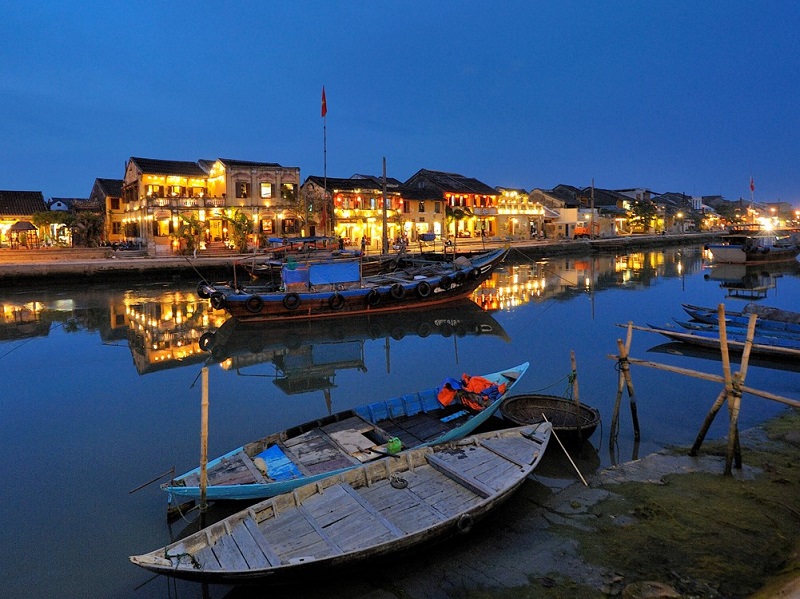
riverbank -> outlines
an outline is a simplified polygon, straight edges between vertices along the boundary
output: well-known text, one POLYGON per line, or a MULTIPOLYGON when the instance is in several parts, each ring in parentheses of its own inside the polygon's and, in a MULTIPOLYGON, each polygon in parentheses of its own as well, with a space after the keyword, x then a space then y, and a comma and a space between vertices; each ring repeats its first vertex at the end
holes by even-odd
MULTIPOLYGON (((138 252, 112 251, 106 248, 97 248, 96 251, 85 249, 0 250, 0 281, 5 283, 32 284, 48 282, 91 283, 155 276, 173 279, 188 278, 195 281, 200 279, 223 280, 231 275, 233 261, 246 259, 248 255, 222 255, 178 256, 151 258, 138 252)), ((569 240, 551 241, 521 240, 511 241, 498 238, 459 240, 456 247, 457 252, 469 255, 489 250, 509 244, 514 252, 534 260, 550 257, 608 252, 626 252, 681 245, 707 243, 716 238, 717 234, 705 233, 662 235, 639 235, 591 240, 569 240)), ((443 249, 435 244, 430 248, 418 248, 436 251, 443 249)), ((412 253, 418 249, 411 246, 412 253)))
MULTIPOLYGON (((630 599, 696 598, 701 599, 800 599, 800 564, 797 541, 800 530, 800 432, 800 414, 793 410, 763 426, 740 432, 744 466, 724 477, 725 441, 705 443, 698 457, 688 457, 686 448, 665 449, 636 461, 624 463, 585 477, 588 483, 585 487, 555 441, 551 444, 537 474, 506 505, 467 536, 439 547, 438 555, 446 554, 447 571, 425 559, 425 552, 395 560, 389 566, 373 569, 356 585, 348 577, 318 589, 306 588, 307 596, 350 596, 354 599, 528 599, 601 599, 611 597, 630 599), (569 471, 574 474, 571 480, 563 478, 569 471)), ((225 599, 243 599, 263 596, 264 589, 236 588, 225 599)), ((579 469, 587 466, 577 454, 573 456, 579 469)))

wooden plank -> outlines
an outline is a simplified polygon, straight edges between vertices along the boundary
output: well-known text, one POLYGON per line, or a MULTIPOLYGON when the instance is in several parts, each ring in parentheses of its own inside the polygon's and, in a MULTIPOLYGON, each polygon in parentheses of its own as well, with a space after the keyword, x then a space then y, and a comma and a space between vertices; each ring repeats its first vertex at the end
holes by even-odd
POLYGON ((304 506, 300 505, 295 508, 308 522, 320 537, 326 542, 333 552, 335 554, 340 554, 344 553, 337 543, 331 539, 315 519, 304 506))
POLYGON ((383 516, 379 510, 378 510, 361 496, 358 492, 348 485, 338 485, 362 507, 388 529, 394 536, 399 537, 403 536, 404 533, 400 530, 390 521, 383 516))
POLYGON ((467 488, 474 493, 485 499, 491 496, 496 492, 492 489, 487 487, 482 483, 471 477, 467 477, 464 473, 454 468, 435 454, 429 454, 426 459, 437 470, 455 482, 467 488))
POLYGON ((255 465, 251 458, 243 451, 239 451, 236 455, 241 461, 253 477, 255 483, 267 483, 268 481, 261 472, 255 465))
POLYGON ((274 567, 280 565, 282 562, 280 558, 274 550, 272 546, 260 530, 254 519, 250 518, 246 518, 242 523, 260 549, 269 563, 269 565, 274 567))
POLYGON ((244 521, 242 521, 230 528, 229 532, 239 549, 247 564, 249 569, 261 569, 268 568, 271 564, 250 533, 247 528, 244 521))
MULTIPOLYGON (((532 452, 527 452, 517 451, 519 444, 518 440, 514 439, 513 442, 509 443, 510 439, 488 439, 480 442, 481 446, 503 458, 523 468, 528 466, 538 457, 539 449, 532 452)), ((536 445, 531 441, 531 446, 536 445)))
POLYGON ((211 547, 213 552, 223 569, 238 570, 245 570, 249 569, 247 562, 236 544, 232 538, 226 535, 221 535, 211 547))

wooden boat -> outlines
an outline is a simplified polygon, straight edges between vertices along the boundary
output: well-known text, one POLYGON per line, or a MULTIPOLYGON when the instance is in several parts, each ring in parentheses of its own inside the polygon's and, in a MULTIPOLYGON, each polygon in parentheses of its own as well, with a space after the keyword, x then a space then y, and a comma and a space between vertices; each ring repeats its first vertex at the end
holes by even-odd
POLYGON ((416 261, 411 265, 393 272, 365 277, 361 271, 360 260, 340 260, 311 263, 305 268, 283 268, 281 288, 275 290, 274 286, 215 284, 202 282, 197 288, 201 297, 208 297, 214 309, 225 309, 232 315, 244 321, 272 321, 282 319, 293 320, 427 308, 465 298, 486 279, 503 260, 509 251, 509 246, 468 259, 462 256, 451 262, 433 261, 416 261))
POLYGON ((579 404, 563 397, 540 394, 522 394, 508 397, 500 406, 500 413, 507 420, 517 425, 536 424, 542 422, 549 421, 561 441, 566 443, 579 444, 591 437, 594 433, 601 421, 599 410, 583 404, 579 404))
POLYGON ((774 232, 761 229, 747 228, 732 228, 720 243, 707 244, 706 248, 710 251, 715 262, 731 264, 756 264, 794 260, 800 253, 800 248, 792 236, 784 235, 778 235, 774 232))
MULTIPOLYGON (((668 327, 662 327, 648 324, 649 330, 656 332, 674 341, 680 341, 702 347, 720 349, 720 342, 718 333, 705 331, 683 331, 668 327)), ((752 355, 756 355, 784 359, 795 359, 800 358, 800 344, 794 343, 786 344, 776 343, 776 339, 770 339, 754 336, 751 352, 752 355)), ((727 336, 727 343, 730 351, 741 353, 745 345, 745 335, 729 334, 727 336)))
POLYGON ((548 422, 469 436, 465 439, 411 450, 323 478, 256 504, 179 541, 146 554, 129 557, 134 564, 160 574, 210 583, 282 582, 317 575, 324 571, 355 565, 470 531, 471 527, 513 494, 540 463, 552 432, 548 422))
MULTIPOLYGON (((758 338, 773 339, 783 339, 800 342, 800 333, 791 331, 770 329, 760 327, 757 319, 754 333, 758 338)), ((676 324, 682 328, 692 331, 699 331, 712 332, 719 336, 719 327, 718 323, 689 322, 673 319, 676 324)), ((747 331, 747 323, 742 324, 726 323, 726 332, 729 336, 745 336, 747 331)))
MULTIPOLYGON (((404 449, 425 446, 461 438, 469 434, 495 414, 501 403, 529 367, 527 362, 517 366, 482 376, 496 386, 504 385, 492 399, 491 403, 479 411, 474 411, 455 401, 444 407, 438 400, 439 386, 343 411, 271 434, 233 450, 207 463, 208 485, 206 495, 208 500, 259 499, 290 491, 307 482, 313 482, 333 473, 339 473, 387 455, 390 440, 397 439, 404 449)), ((200 471, 198 467, 161 486, 173 498, 200 499, 200 471)))
MULTIPOLYGON (((758 330, 767 330, 782 331, 800 334, 800 313, 750 303, 741 311, 725 311, 725 321, 728 326, 747 327, 751 313, 755 313, 757 317, 756 326, 758 330)), ((718 312, 716 308, 704 307, 688 304, 682 304, 683 309, 696 321, 709 324, 718 324, 718 312)))

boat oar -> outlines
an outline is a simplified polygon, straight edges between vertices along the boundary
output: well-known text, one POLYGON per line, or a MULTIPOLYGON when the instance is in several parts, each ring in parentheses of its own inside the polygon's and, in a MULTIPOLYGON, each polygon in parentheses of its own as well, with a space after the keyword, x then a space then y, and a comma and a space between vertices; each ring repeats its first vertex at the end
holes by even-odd
MULTIPOLYGON (((588 484, 575 463, 572 459, 565 447, 557 435, 555 430, 551 430, 551 434, 555 437, 558 443, 564 452, 566 456, 579 476, 584 485, 588 487, 588 484)), ((550 422, 549 421, 543 412, 542 416, 546 422, 550 422)))

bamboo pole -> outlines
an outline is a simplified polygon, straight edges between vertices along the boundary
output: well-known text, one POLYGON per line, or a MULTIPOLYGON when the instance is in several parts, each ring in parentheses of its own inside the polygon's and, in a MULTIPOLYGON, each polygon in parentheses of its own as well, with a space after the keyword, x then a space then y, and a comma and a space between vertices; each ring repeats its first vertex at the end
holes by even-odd
MULTIPOLYGON (((627 335, 625 345, 619 338, 617 341, 619 352, 619 360, 620 376, 619 391, 620 395, 623 381, 627 390, 629 398, 634 431, 634 440, 639 442, 640 436, 640 431, 638 417, 638 411, 635 393, 630 372, 628 358, 632 337, 633 323, 629 321, 627 335)), ((615 416, 612 420, 612 431, 616 430, 618 426, 616 422, 618 414, 618 408, 615 408, 615 416)))
MULTIPOLYGON (((732 464, 739 470, 742 466, 742 459, 738 428, 738 420, 741 404, 741 391, 740 384, 743 383, 747 368, 752 341, 755 330, 756 318, 756 314, 751 314, 748 323, 742 367, 736 377, 732 395, 729 401, 730 419, 729 428, 728 445, 726 456, 725 475, 731 475, 732 464)), ((724 308, 722 312, 724 315, 724 308)))
POLYGON ((575 405, 576 419, 576 426, 578 435, 578 439, 582 440, 581 419, 581 406, 579 398, 579 388, 578 384, 576 360, 574 350, 570 350, 570 354, 572 371, 573 379, 572 377, 573 387, 573 401, 575 405))
MULTIPOLYGON (((569 454, 565 447, 557 435, 554 429, 551 429, 551 433, 556 439, 568 459, 579 476, 584 485, 588 487, 588 483, 569 454)), ((549 421, 544 413, 541 414, 543 418, 546 422, 550 422, 549 421)))
POLYGON ((208 382, 208 367, 203 366, 202 371, 201 422, 201 443, 200 466, 200 503, 199 508, 202 513, 207 509, 206 493, 208 480, 207 475, 208 447, 208 409, 209 405, 208 382))

